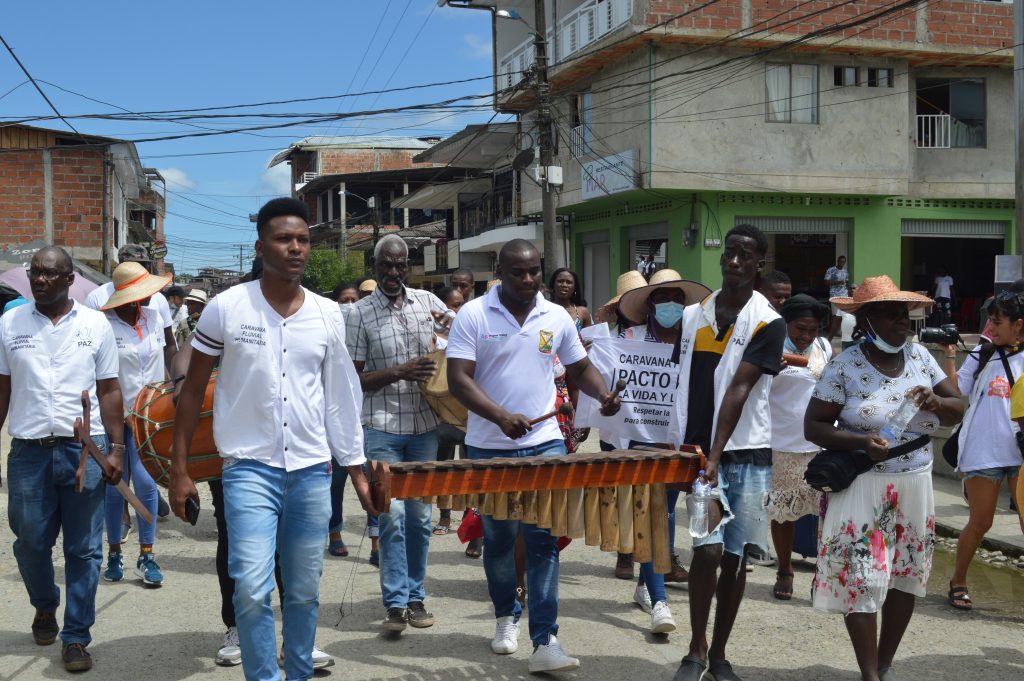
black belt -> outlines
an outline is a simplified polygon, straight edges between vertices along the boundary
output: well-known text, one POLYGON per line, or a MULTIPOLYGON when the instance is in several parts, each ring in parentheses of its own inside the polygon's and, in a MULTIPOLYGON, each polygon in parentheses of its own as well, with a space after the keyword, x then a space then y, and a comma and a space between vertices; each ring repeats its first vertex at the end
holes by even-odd
POLYGON ((61 445, 70 442, 75 441, 75 437, 49 436, 51 437, 32 439, 16 438, 21 442, 34 446, 51 447, 61 445))

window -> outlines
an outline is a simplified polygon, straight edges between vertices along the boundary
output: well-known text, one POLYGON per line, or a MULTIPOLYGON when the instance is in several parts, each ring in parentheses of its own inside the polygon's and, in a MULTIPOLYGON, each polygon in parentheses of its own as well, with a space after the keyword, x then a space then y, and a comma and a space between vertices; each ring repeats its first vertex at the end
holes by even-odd
POLYGON ((573 127, 570 133, 570 152, 575 159, 592 152, 592 141, 593 137, 592 122, 592 93, 585 92, 576 95, 573 100, 572 123, 573 127))
POLYGON ((873 87, 890 88, 894 87, 893 80, 893 70, 890 68, 869 68, 867 83, 868 87, 873 87))
POLYGON ((818 123, 818 70, 816 65, 796 64, 766 64, 766 120, 770 122, 818 123))
POLYGON ((986 146, 985 105, 985 80, 977 78, 960 78, 950 79, 918 78, 916 96, 919 133, 918 146, 961 148, 982 148, 986 146), (930 133, 933 127, 936 132, 930 133))
POLYGON ((834 85, 838 87, 849 86, 854 86, 858 84, 858 71, 857 67, 845 66, 834 66, 834 85))

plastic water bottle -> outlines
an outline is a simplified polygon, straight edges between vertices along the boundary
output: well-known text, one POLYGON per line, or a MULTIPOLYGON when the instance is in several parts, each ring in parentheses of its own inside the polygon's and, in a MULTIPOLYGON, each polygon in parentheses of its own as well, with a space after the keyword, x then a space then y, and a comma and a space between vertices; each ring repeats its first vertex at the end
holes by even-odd
POLYGON ((899 407, 890 416, 879 432, 879 436, 887 441, 890 446, 895 446, 911 421, 920 408, 917 401, 905 395, 899 407))
POLYGON ((693 482, 691 495, 687 497, 686 502, 689 519, 689 533, 694 538, 702 538, 708 536, 708 516, 707 505, 711 497, 711 488, 705 479, 705 470, 700 470, 697 479, 693 482))

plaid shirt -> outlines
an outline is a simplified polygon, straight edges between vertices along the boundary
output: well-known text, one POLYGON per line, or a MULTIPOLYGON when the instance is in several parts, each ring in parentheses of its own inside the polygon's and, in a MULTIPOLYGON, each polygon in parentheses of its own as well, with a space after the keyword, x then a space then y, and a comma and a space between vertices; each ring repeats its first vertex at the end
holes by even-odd
MULTIPOLYGON (((379 288, 371 294, 353 305, 347 319, 347 346, 354 362, 365 362, 364 371, 369 372, 396 366, 433 351, 433 320, 431 309, 447 314, 448 308, 432 293, 405 287, 402 307, 398 310, 379 288)), ((416 381, 401 380, 374 391, 364 391, 362 422, 365 427, 393 434, 419 434, 435 429, 439 420, 422 396, 419 385, 416 381)))

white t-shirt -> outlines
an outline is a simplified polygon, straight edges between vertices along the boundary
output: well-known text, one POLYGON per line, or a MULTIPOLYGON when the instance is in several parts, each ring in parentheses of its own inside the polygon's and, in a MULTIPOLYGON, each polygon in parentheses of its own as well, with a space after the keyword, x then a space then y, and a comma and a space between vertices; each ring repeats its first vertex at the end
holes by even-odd
POLYGON ((54 324, 45 316, 37 311, 35 304, 26 304, 12 310, 0 317, 0 374, 11 376, 11 395, 8 423, 9 432, 13 438, 32 439, 51 437, 73 437, 75 420, 82 417, 81 393, 88 389, 90 400, 90 434, 96 436, 105 435, 96 390, 96 381, 118 377, 118 357, 112 331, 104 315, 74 302, 71 311, 54 324))
MULTIPOLYGON (((474 380, 486 395, 509 412, 522 414, 532 419, 552 411, 555 403, 554 358, 556 353, 567 366, 584 359, 586 354, 573 321, 565 309, 548 301, 538 293, 535 306, 521 326, 499 300, 500 285, 496 285, 483 297, 466 303, 455 318, 448 339, 447 358, 470 360, 476 362, 474 380)), ((497 425, 470 411, 468 418, 466 444, 482 448, 510 450, 531 447, 563 438, 553 416, 537 424, 523 437, 517 440, 509 439, 497 425)))
POLYGON ((364 462, 359 407, 354 396, 361 400, 357 377, 344 343, 344 323, 337 305, 328 302, 318 303, 316 294, 304 289, 305 299, 298 311, 285 319, 264 299, 259 280, 234 286, 211 300, 200 316, 192 342, 193 350, 222 358, 214 394, 214 437, 219 451, 224 458, 244 458, 291 471, 328 461, 332 454, 339 465, 355 465, 364 462), (349 385, 332 387, 330 405, 324 399, 329 360, 347 363, 349 385), (344 419, 344 437, 332 428, 331 418, 344 419))
POLYGON ((953 278, 948 275, 943 276, 935 276, 935 283, 936 290, 935 294, 936 298, 951 298, 951 289, 954 284, 953 278))
POLYGON ((772 449, 787 452, 806 453, 819 451, 820 447, 804 439, 804 416, 818 378, 825 364, 831 357, 831 347, 824 339, 819 337, 811 344, 809 361, 807 367, 788 366, 773 378, 769 398, 771 410, 772 449))
POLYGON ((112 329, 118 353, 119 367, 118 376, 126 412, 133 408, 136 398, 146 384, 163 382, 165 374, 163 352, 165 341, 163 333, 159 326, 160 320, 153 316, 147 315, 144 308, 143 315, 134 327, 125 322, 112 310, 104 313, 112 329))
MULTIPOLYGON (((1010 400, 1012 384, 1008 379, 1000 356, 995 352, 977 377, 985 385, 980 394, 980 399, 975 400, 975 372, 978 367, 978 360, 975 354, 970 354, 957 373, 960 392, 972 400, 970 407, 974 412, 968 429, 960 441, 967 444, 960 448, 959 471, 967 472, 988 468, 1020 466, 1023 458, 1016 445, 1016 432, 1020 429, 1010 418, 1010 400)), ((1024 353, 1017 353, 1007 357, 1014 380, 1024 375, 1024 353)))
POLYGON ((841 342, 846 343, 854 341, 853 336, 856 326, 856 319, 855 315, 840 310, 841 322, 841 342))
MULTIPOLYGON (((85 306, 98 311, 106 304, 115 291, 114 282, 108 282, 92 290, 86 297, 85 306)), ((173 321, 168 302, 162 294, 154 294, 147 305, 142 309, 148 310, 152 309, 162 322, 160 329, 172 327, 173 321)))

